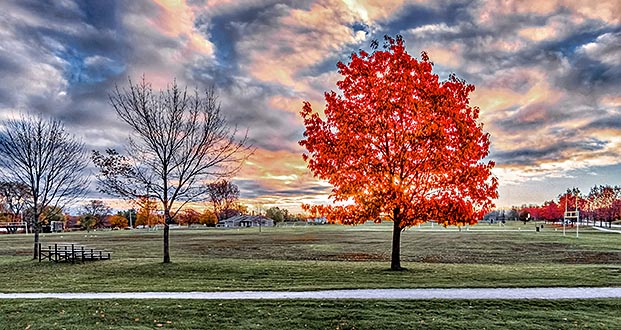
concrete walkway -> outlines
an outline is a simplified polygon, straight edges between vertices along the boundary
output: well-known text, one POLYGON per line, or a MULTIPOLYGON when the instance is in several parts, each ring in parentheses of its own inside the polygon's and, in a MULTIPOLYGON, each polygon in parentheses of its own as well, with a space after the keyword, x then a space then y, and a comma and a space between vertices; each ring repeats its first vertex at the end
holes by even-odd
POLYGON ((591 288, 495 288, 431 289, 374 289, 307 291, 302 292, 262 291, 210 292, 127 292, 97 293, 0 293, 0 299, 152 299, 184 299, 225 300, 240 299, 249 300, 272 299, 543 299, 547 300, 558 299, 584 299, 607 298, 621 298, 621 287, 604 288, 599 286, 591 288))
POLYGON ((593 228, 600 231, 610 232, 617 233, 621 234, 621 230, 616 230, 603 228, 595 226, 592 226, 592 228, 593 228))

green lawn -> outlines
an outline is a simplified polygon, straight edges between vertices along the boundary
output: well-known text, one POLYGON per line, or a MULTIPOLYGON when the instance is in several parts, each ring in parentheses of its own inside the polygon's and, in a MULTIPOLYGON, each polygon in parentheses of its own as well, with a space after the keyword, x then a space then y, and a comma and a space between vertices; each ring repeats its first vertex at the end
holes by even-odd
MULTIPOLYGON (((534 224, 509 223, 504 227, 481 225, 458 230, 426 226, 403 232, 402 259, 407 272, 389 272, 391 227, 387 224, 347 227, 330 225, 289 228, 252 228, 240 230, 175 230, 171 232, 171 264, 161 264, 162 232, 136 231, 81 232, 41 235, 44 243, 76 243, 113 251, 113 260, 73 264, 31 261, 32 237, 24 235, 0 235, 0 292, 184 291, 281 290, 306 290, 356 288, 485 287, 587 286, 619 286, 621 282, 621 235, 584 228, 577 239, 572 231, 563 236, 559 228, 547 226, 540 232, 534 232, 534 224)), ((156 300, 44 300, 0 300, 0 329, 275 329, 384 329, 407 328, 453 329, 606 329, 621 328, 621 299, 595 300, 442 300, 408 301, 343 300, 327 301, 306 300, 228 301, 156 300)))
POLYGON ((621 281, 621 235, 594 231, 584 231, 579 238, 565 236, 549 227, 540 232, 531 231, 433 231, 410 230, 403 233, 402 260, 407 272, 388 272, 391 234, 387 225, 367 225, 356 227, 328 226, 313 226, 297 228, 264 228, 262 234, 255 228, 239 230, 184 230, 171 232, 171 246, 172 264, 161 264, 161 232, 135 231, 82 232, 42 235, 43 243, 70 242, 112 250, 113 260, 76 264, 31 261, 31 235, 0 235, 0 280, 0 292, 65 291, 69 292, 106 291, 307 290, 349 288, 481 287, 592 286, 618 286, 621 281))
POLYGON ((436 300, 410 301, 388 300, 344 300, 332 301, 298 300, 236 301, 156 300, 117 300, 113 301, 91 300, 35 300, 0 301, 0 329, 176 329, 416 329, 617 329, 621 328, 621 300, 572 300, 550 301, 533 300, 529 301, 477 300, 466 301, 436 300))

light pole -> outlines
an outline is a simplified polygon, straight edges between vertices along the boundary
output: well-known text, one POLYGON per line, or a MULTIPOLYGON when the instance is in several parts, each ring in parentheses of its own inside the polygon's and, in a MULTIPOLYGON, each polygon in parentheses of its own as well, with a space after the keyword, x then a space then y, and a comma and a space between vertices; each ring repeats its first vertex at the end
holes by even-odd
POLYGON ((578 208, 578 196, 576 192, 575 199, 575 205, 576 227, 576 238, 580 237, 579 236, 579 226, 580 218, 578 208))

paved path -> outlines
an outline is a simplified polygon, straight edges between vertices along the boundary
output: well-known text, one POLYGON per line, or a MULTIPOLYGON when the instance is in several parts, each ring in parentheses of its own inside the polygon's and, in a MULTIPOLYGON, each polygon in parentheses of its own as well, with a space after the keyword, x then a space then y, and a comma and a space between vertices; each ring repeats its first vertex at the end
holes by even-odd
POLYGON ((187 299, 220 300, 242 299, 246 300, 275 299, 544 299, 548 300, 555 299, 583 299, 606 298, 621 298, 621 287, 606 288, 595 287, 593 288, 474 288, 452 289, 371 289, 349 290, 335 290, 292 292, 258 291, 212 292, 138 292, 86 293, 0 293, 0 299, 45 299, 49 298, 60 299, 187 299))
POLYGON ((595 226, 593 226, 591 227, 600 231, 611 232, 612 232, 621 234, 621 231, 619 230, 615 230, 603 228, 595 226))

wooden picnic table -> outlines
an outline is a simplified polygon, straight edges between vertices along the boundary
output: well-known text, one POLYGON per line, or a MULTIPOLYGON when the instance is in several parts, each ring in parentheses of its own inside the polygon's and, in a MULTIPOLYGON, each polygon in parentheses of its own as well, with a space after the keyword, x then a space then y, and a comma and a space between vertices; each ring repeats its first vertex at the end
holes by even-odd
POLYGON ((74 263, 77 261, 82 262, 86 261, 107 260, 111 259, 111 252, 87 247, 73 243, 55 243, 52 245, 45 245, 39 242, 39 261, 46 259, 49 261, 60 262, 69 262, 74 263))

